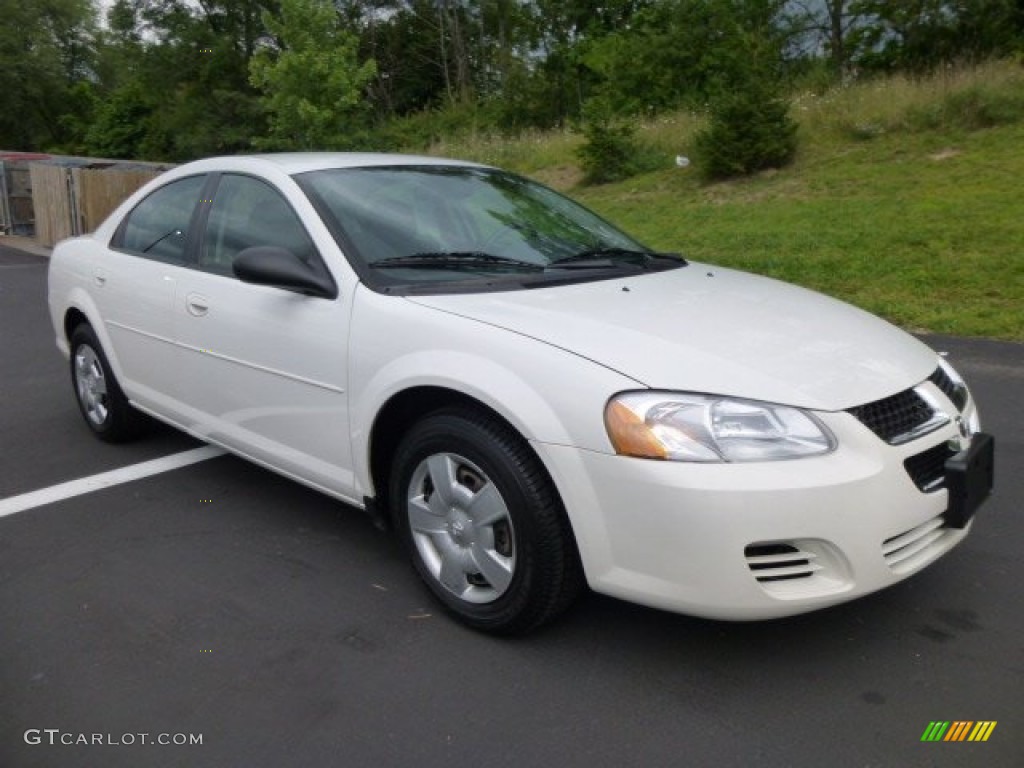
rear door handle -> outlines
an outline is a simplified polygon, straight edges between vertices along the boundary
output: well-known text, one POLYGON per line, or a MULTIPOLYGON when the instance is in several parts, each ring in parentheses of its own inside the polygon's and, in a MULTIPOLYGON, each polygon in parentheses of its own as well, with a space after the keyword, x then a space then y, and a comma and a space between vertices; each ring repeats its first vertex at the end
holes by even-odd
POLYGON ((205 296, 197 293, 191 293, 186 296, 186 307, 188 312, 194 316, 203 316, 207 314, 209 310, 209 303, 205 296))

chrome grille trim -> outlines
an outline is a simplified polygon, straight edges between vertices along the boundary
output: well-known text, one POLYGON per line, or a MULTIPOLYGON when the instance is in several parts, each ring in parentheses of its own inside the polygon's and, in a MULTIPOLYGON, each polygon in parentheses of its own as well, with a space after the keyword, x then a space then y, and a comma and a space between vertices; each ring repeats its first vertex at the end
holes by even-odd
POLYGON ((923 386, 918 386, 883 399, 848 409, 848 411, 879 437, 891 445, 901 445, 923 436, 949 423, 951 418, 942 411, 934 399, 923 386))
POLYGON ((968 391, 966 385, 949 366, 940 360, 940 365, 928 379, 952 402, 959 412, 963 412, 968 400, 968 391))

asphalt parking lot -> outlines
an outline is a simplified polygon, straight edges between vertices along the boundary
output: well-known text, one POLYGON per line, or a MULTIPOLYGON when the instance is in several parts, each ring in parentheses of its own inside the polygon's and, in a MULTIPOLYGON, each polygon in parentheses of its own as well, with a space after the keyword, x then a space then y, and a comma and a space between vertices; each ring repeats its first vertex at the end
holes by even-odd
MULTIPOLYGON (((968 379, 997 443, 997 492, 981 510, 971 536, 944 560, 892 589, 828 611, 770 623, 732 624, 689 619, 590 594, 556 625, 524 639, 504 640, 473 633, 440 614, 391 539, 362 513, 228 455, 0 517, 0 767, 65 766, 590 766, 1019 766, 1024 764, 1024 557, 1024 344, 930 337, 968 379), (997 721, 986 743, 923 743, 920 738, 931 721, 997 721)), ((109 446, 94 440, 80 419, 45 310, 45 259, 0 247, 0 500, 195 448, 198 442, 163 427, 133 445, 109 446)))

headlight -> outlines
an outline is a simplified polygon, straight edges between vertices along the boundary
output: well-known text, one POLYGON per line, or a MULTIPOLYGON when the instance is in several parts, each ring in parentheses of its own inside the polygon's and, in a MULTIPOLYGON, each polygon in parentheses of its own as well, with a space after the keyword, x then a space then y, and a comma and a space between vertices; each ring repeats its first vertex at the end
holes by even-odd
POLYGON ((820 455, 833 451, 835 439, 813 415, 795 408, 767 403, 706 395, 647 391, 621 394, 611 399, 605 409, 605 424, 617 454, 645 458, 693 462, 746 462, 791 459, 820 455))

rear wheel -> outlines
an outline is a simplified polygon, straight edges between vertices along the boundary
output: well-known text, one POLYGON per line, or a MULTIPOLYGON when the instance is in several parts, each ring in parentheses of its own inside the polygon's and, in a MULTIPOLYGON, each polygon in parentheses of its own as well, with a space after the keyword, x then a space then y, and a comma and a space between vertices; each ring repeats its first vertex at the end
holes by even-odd
POLYGON ((440 411, 425 418, 408 432, 397 451, 390 491, 395 522, 420 577, 446 608, 471 627, 506 634, 528 631, 550 620, 563 611, 582 588, 582 575, 572 534, 555 488, 525 441, 505 424, 483 413, 461 408, 440 411))
POLYGON ((70 340, 71 353, 70 366, 71 377, 78 404, 87 425, 98 438, 109 442, 119 442, 133 438, 140 433, 145 423, 145 417, 131 406, 116 380, 94 331, 88 324, 79 324, 72 333, 70 340))

